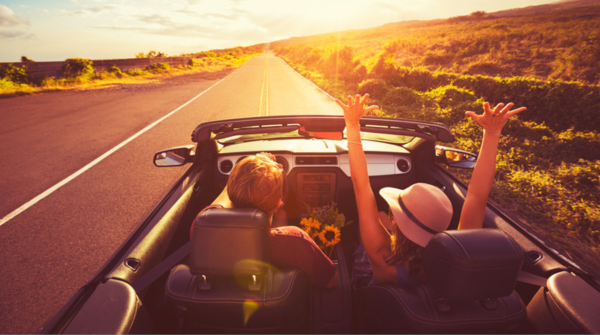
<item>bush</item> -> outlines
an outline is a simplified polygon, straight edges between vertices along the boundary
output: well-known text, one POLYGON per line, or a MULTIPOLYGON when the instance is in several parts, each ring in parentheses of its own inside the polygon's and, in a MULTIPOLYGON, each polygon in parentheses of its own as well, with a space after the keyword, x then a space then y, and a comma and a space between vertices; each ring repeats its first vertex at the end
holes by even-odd
POLYGON ((149 72, 139 69, 134 69, 124 72, 127 74, 134 77, 138 76, 142 76, 147 74, 149 72))
POLYGON ((4 64, 0 66, 0 79, 6 78, 16 84, 26 84, 30 82, 30 78, 26 72, 25 68, 20 67, 16 67, 12 64, 4 64))
POLYGON ((403 87, 394 87, 396 88, 389 89, 382 100, 382 107, 387 113, 392 114, 396 117, 418 119, 428 119, 426 114, 430 113, 424 113, 424 97, 417 92, 409 88, 403 87))
POLYGON ((146 70, 153 73, 161 73, 169 70, 170 69, 170 65, 168 63, 164 63, 158 62, 159 63, 154 63, 146 67, 146 70))
POLYGON ((120 78, 124 75, 120 68, 119 69, 116 65, 112 65, 107 69, 107 73, 108 72, 120 78))
POLYGON ((367 79, 359 84, 359 88, 358 90, 359 94, 363 95, 369 92, 370 98, 378 100, 383 99, 383 98, 387 92, 388 88, 386 84, 380 79, 367 79))
POLYGON ((63 66, 63 71, 66 78, 72 78, 82 76, 86 76, 90 75, 94 73, 93 65, 92 61, 88 59, 78 58, 71 58, 66 60, 63 66))
POLYGON ((142 52, 135 54, 135 58, 153 58, 168 57, 167 54, 159 51, 152 50, 145 54, 142 52))
POLYGON ((433 88, 448 85, 454 85, 468 90, 490 102, 512 102, 519 106, 527 106, 528 111, 520 115, 519 119, 533 121, 540 124, 544 123, 554 130, 561 131, 573 127, 577 130, 600 130, 600 87, 574 82, 564 82, 556 80, 545 81, 522 77, 503 78, 495 77, 463 75, 403 67, 394 68, 392 64, 382 64, 378 63, 371 73, 377 70, 388 85, 408 87, 418 91, 425 92, 433 88))
POLYGON ((0 78, 0 94, 16 94, 18 95, 23 94, 34 93, 36 88, 31 85, 25 84, 15 83, 8 79, 4 79, 0 78))

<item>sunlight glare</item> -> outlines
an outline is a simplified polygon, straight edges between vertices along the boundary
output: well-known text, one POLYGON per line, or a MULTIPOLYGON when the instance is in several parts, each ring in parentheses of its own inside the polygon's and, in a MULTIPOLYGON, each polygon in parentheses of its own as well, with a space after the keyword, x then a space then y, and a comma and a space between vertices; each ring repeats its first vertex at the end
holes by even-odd
POLYGON ((243 304, 244 320, 244 326, 246 326, 250 317, 254 314, 259 307, 258 303, 251 299, 246 299, 243 304))

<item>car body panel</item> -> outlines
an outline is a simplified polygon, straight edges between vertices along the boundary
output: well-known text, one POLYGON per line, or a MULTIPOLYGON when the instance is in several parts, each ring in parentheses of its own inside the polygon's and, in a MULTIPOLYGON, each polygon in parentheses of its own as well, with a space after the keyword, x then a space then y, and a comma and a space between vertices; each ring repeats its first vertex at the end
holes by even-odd
MULTIPOLYGON (((220 165, 227 159, 233 164, 241 157, 265 151, 285 159, 288 163, 287 176, 289 187, 286 201, 288 217, 297 219, 307 214, 303 208, 307 193, 301 187, 313 182, 304 175, 328 175, 332 181, 327 200, 337 202, 340 211, 349 218, 358 219, 350 173, 346 139, 338 141, 308 138, 253 141, 222 145, 213 140, 215 133, 222 134, 236 129, 233 125, 250 126, 257 123, 262 127, 272 122, 284 122, 282 117, 216 121, 202 124, 194 130, 193 138, 198 141, 193 163, 91 281, 79 291, 64 308, 41 329, 41 333, 94 331, 82 326, 88 318, 100 318, 113 312, 119 314, 109 318, 116 323, 105 322, 106 328, 97 328, 99 332, 127 332, 136 321, 141 329, 174 333, 160 303, 166 277, 166 272, 149 287, 133 293, 131 287, 169 256, 189 242, 189 228, 197 213, 212 201, 224 187, 229 173, 221 170, 220 165), (309 159, 297 164, 297 158, 305 159, 312 157, 336 157, 335 163, 311 164, 309 159), (114 307, 104 301, 114 294, 119 295, 114 307), (146 314, 150 315, 150 321, 144 319, 146 314), (131 304, 138 300, 141 305, 131 304)), ((376 126, 391 132, 397 131, 381 125, 410 126, 417 137, 404 145, 363 140, 372 187, 376 195, 382 187, 405 188, 416 182, 426 182, 441 188, 452 201, 454 212, 450 229, 457 227, 467 187, 447 169, 435 163, 435 138, 449 140, 454 139, 444 125, 383 118, 367 118, 362 125, 371 132, 376 126), (401 171, 398 166, 399 159, 405 159, 409 167, 408 171, 401 171)), ((552 294, 563 296, 560 306, 593 307, 600 298, 596 281, 568 262, 517 220, 510 217, 490 200, 485 215, 484 228, 500 228, 514 239, 527 255, 523 270, 540 277, 549 278, 559 273, 570 272, 582 279, 578 284, 588 292, 588 300, 578 302, 570 299, 564 288, 557 284, 552 294)), ((351 299, 348 279, 352 252, 358 242, 358 225, 354 224, 344 231, 345 242, 335 247, 339 254, 341 287, 333 291, 315 290, 313 299, 322 299, 320 304, 314 303, 312 331, 319 333, 352 332, 360 329, 348 308, 351 299)), ((310 129, 321 131, 331 130, 328 124, 337 132, 344 119, 339 116, 294 116, 288 123, 318 120, 309 124, 310 129)), ((529 303, 546 288, 527 283, 518 283, 516 289, 524 302, 529 303)), ((545 322, 544 309, 550 310, 551 306, 538 304, 533 314, 545 322)), ((582 331, 600 331, 589 319, 582 331)), ((377 204, 382 209, 386 208, 385 202, 377 196, 377 204)), ((523 332, 535 332, 536 328, 523 328, 523 332)))

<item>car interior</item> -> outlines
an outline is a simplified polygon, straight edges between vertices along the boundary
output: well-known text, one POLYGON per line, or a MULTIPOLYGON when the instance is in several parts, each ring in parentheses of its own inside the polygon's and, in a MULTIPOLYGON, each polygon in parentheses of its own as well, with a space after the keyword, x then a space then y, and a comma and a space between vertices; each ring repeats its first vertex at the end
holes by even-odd
MULTIPOLYGON (((485 216, 484 229, 457 231, 457 226, 467 187, 444 167, 451 147, 436 147, 435 134, 430 131, 419 134, 396 130, 395 136, 409 136, 404 144, 363 140, 371 183, 380 210, 387 213, 387 205, 377 192, 384 187, 405 188, 417 182, 429 183, 441 189, 452 201, 454 213, 449 230, 437 234, 426 247, 422 265, 429 282, 409 289, 390 285, 353 285, 351 279, 354 253, 361 242, 346 141, 312 137, 251 140, 222 145, 216 137, 224 127, 214 123, 195 130, 196 145, 166 150, 154 157, 165 165, 170 161, 193 164, 117 254, 100 284, 86 296, 86 301, 61 331, 67 333, 101 332, 108 333, 474 333, 592 333, 600 331, 594 312, 600 293, 584 277, 575 275, 565 262, 549 252, 546 246, 490 202, 485 216), (272 152, 285 171, 287 184, 284 201, 289 225, 299 226, 300 219, 308 216, 306 205, 314 207, 335 203, 351 224, 344 226, 332 257, 338 271, 339 285, 334 289, 313 288, 303 272, 294 268, 278 268, 270 264, 269 217, 257 209, 209 209, 196 219, 197 214, 214 200, 225 186, 232 168, 243 158, 259 152, 272 152), (210 140, 201 140, 205 129, 210 129, 210 140), (154 270, 156 277, 146 280, 154 270), (190 227, 194 227, 190 245, 190 227)), ((476 155, 463 152, 471 162, 476 155)), ((244 131, 228 124, 229 131, 244 131)), ((313 132, 324 131, 318 127, 308 128, 313 132)))

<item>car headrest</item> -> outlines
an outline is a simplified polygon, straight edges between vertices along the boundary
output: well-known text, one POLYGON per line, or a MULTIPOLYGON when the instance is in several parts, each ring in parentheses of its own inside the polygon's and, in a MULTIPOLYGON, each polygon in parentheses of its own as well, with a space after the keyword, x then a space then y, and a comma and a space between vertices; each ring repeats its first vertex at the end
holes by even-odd
POLYGON ((215 276, 242 275, 259 275, 265 272, 271 256, 271 245, 269 216, 259 209, 238 208, 230 209, 212 208, 205 211, 196 218, 191 239, 190 272, 194 275, 211 275, 215 276))
POLYGON ((436 293, 447 299, 483 299, 501 297, 511 294, 514 289, 524 258, 524 253, 518 244, 509 236, 500 229, 467 229, 441 232, 435 235, 429 242, 424 251, 423 258, 423 269, 428 281, 436 293))

